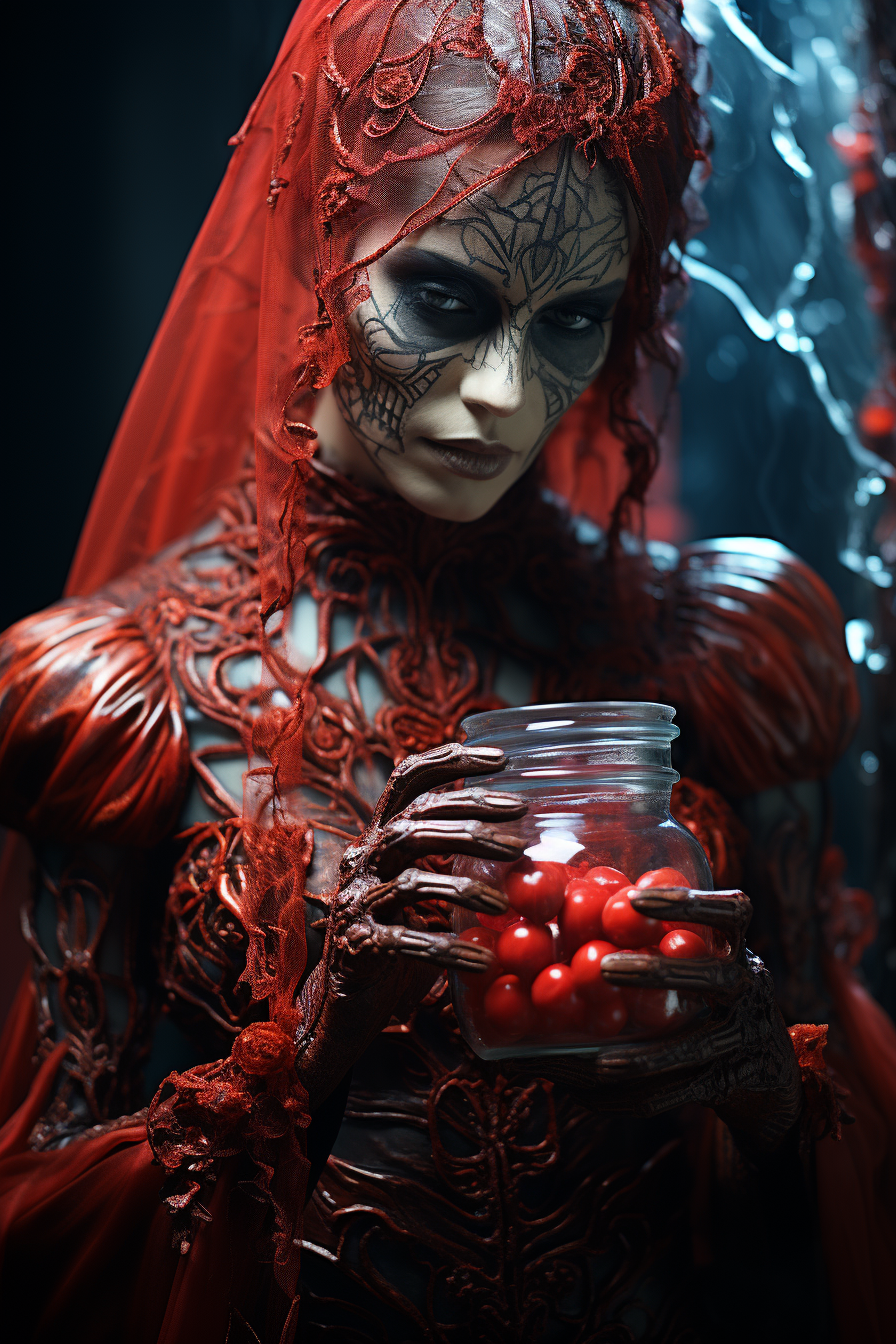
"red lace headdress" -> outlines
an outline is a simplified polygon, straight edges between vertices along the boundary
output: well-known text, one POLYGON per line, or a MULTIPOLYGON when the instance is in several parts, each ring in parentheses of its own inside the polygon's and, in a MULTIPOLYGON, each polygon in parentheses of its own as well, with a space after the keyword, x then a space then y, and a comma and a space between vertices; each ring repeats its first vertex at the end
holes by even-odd
POLYGON ((656 459, 656 431, 633 395, 638 349, 652 361, 675 363, 663 326, 677 277, 664 248, 688 230, 688 178, 705 134, 691 85, 696 49, 683 30, 677 0, 344 0, 305 0, 293 19, 272 72, 237 136, 232 162, 184 268, 122 420, 83 534, 70 581, 71 591, 88 591, 203 522, 216 488, 234 476, 256 443, 264 607, 269 611, 288 601, 302 553, 302 480, 315 443, 305 428, 315 389, 327 383, 348 355, 346 319, 365 293, 364 257, 355 253, 359 236, 373 219, 395 219, 398 201, 409 205, 380 253, 484 184, 567 134, 588 157, 606 159, 627 185, 641 224, 641 242, 616 322, 609 361, 596 382, 561 422, 544 451, 541 469, 551 487, 596 519, 621 521, 626 498, 641 499, 656 459))

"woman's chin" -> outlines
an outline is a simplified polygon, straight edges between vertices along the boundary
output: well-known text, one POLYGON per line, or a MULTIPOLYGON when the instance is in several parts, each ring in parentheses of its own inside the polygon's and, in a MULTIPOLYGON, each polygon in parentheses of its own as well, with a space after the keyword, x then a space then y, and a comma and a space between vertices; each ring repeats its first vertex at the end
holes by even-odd
POLYGON ((489 512, 515 481, 515 475, 507 473, 499 478, 485 481, 466 479, 443 470, 436 473, 421 469, 404 460, 395 470, 386 473, 392 489, 408 503, 426 515, 446 521, 462 523, 476 521, 489 512))

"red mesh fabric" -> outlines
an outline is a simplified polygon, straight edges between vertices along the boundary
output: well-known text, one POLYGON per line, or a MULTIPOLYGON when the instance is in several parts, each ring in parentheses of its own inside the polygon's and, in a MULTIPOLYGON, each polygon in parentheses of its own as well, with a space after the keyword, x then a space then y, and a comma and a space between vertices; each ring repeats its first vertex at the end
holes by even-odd
POLYGON ((253 1183, 261 1200, 270 1206, 273 1216, 274 1267, 277 1281, 291 1302, 296 1290, 298 1267, 297 1220, 301 1218, 307 1169, 302 1132, 308 1125, 307 1096, 293 1069, 301 1017, 296 1003, 299 981, 305 966, 304 878, 310 858, 312 838, 281 825, 268 830, 235 824, 207 828, 217 833, 219 845, 208 874, 249 937, 244 976, 256 1001, 266 1001, 270 1021, 249 1023, 235 1039, 230 1058, 167 1077, 154 1098, 147 1119, 147 1134, 155 1156, 169 1176, 162 1194, 174 1218, 175 1242, 188 1251, 196 1221, 206 1221, 204 1180, 217 1179, 220 1161, 246 1153, 254 1165, 253 1183), (231 862, 237 842, 246 856, 246 867, 231 862))

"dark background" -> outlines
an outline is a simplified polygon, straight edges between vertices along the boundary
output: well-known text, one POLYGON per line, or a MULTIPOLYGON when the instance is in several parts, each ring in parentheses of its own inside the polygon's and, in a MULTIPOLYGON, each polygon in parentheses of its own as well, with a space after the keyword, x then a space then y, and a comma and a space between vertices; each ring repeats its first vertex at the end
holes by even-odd
POLYGON ((6 415, 9 449, 4 453, 8 503, 3 524, 3 573, 8 576, 0 598, 0 628, 59 597, 96 480, 116 425, 184 259, 229 160, 228 137, 237 129, 272 62, 295 6, 292 0, 156 0, 142 7, 102 0, 83 6, 44 3, 19 13, 7 71, 12 86, 4 142, 15 156, 6 212, 11 236, 6 249, 8 294, 6 415))
MULTIPOLYGON (((0 628, 58 598, 94 486, 117 422, 176 277, 228 161, 227 137, 239 126, 272 61, 295 5, 291 0, 162 0, 140 8, 118 2, 77 6, 48 3, 17 16, 8 62, 9 101, 4 136, 9 191, 7 248, 7 433, 0 628)), ((706 374, 733 319, 723 298, 698 286, 684 319, 689 371, 683 382, 682 497, 689 535, 762 535, 775 537, 802 554, 834 588, 847 618, 869 615, 877 595, 837 562, 850 466, 840 454, 811 446, 826 441, 811 431, 823 418, 800 368, 781 375, 781 351, 746 339, 736 378, 720 381, 706 374)), ((866 713, 857 740, 835 779, 836 835, 848 853, 850 880, 874 888, 887 914, 887 873, 881 871, 881 781, 861 772, 861 753, 879 749, 880 728, 864 670, 866 713)), ((707 195, 717 238, 732 239, 758 286, 775 225, 766 218, 747 231, 750 207, 736 174, 720 172, 707 195)), ((773 50, 790 60, 788 17, 803 0, 755 0, 750 22, 773 50)), ((888 964, 881 946, 865 964, 883 997, 888 964)), ((822 17, 850 0, 805 0, 822 17)), ((749 132, 751 117, 735 115, 729 123, 737 136, 749 132)), ((720 166, 740 152, 723 142, 720 166)))

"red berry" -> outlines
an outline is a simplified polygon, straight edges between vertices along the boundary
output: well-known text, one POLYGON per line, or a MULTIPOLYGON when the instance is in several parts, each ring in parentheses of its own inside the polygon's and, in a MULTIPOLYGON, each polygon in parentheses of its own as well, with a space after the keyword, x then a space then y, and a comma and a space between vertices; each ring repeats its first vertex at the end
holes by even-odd
POLYGON ((524 857, 506 872, 504 881, 505 891, 514 910, 527 919, 540 923, 546 923, 557 915, 562 905, 567 878, 566 865, 553 862, 536 862, 524 857))
POLYGON ((515 975, 506 975, 496 980, 487 991, 483 1001, 483 1008, 487 1022, 507 1041, 520 1040, 531 1028, 533 1015, 528 993, 515 975))
POLYGON ((650 870, 642 874, 638 879, 635 886, 641 889, 656 887, 679 887, 690 888, 691 883, 680 871, 670 867, 665 867, 655 870, 650 870))
POLYGON ((631 1016, 633 1023, 659 1035, 663 1034, 675 1028, 687 1015, 686 1005, 679 999, 678 991, 658 988, 643 988, 641 989, 624 989, 623 995, 631 1016))
POLYGON ((706 944, 702 938, 693 932, 685 929, 679 929, 667 933, 660 942, 659 950, 663 955, 673 958, 701 958, 709 955, 706 944))
POLYGON ((604 979, 601 973, 601 964, 605 956, 613 954, 620 951, 615 945, 605 941, 593 940, 580 947, 573 956, 570 965, 574 978, 577 993, 590 1004, 600 1002, 609 1001, 620 996, 621 990, 604 979))
POLYGON ((585 1004, 576 992, 575 980, 571 968, 563 963, 556 963, 541 971, 532 986, 531 994, 537 1022, 544 1025, 547 1029, 556 1031, 580 1029, 584 1023, 585 1004))
MULTIPOLYGON (((496 957, 491 966, 483 972, 469 971, 459 971, 459 978, 464 985, 477 994, 483 994, 488 988, 502 973, 500 964, 496 957)), ((462 931, 458 936, 459 940, 483 947, 495 953, 498 935, 490 929, 475 925, 462 931)))
POLYGON ((585 943, 603 936, 602 914, 613 892, 585 878, 571 880, 566 889, 566 894, 558 920, 565 950, 568 955, 585 943))
POLYGON ((657 944, 664 934, 662 922, 640 914, 630 903, 630 896, 639 894, 638 887, 628 887, 608 899, 603 912, 603 935, 619 948, 636 946, 640 947, 657 944))
POLYGON ((625 874, 615 868, 604 866, 597 866, 589 869, 586 875, 588 880, 612 892, 616 891, 621 887, 631 885, 625 874))
POLYGON ((549 930, 542 925, 522 920, 506 928, 498 940, 496 949, 498 960, 505 970, 526 982, 530 982, 547 966, 554 960, 553 939, 549 930))
POLYGON ((600 1037, 609 1037, 617 1035, 628 1022, 628 1009, 622 994, 618 992, 618 997, 588 1004, 587 1009, 587 1028, 590 1034, 600 1037))

